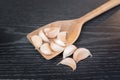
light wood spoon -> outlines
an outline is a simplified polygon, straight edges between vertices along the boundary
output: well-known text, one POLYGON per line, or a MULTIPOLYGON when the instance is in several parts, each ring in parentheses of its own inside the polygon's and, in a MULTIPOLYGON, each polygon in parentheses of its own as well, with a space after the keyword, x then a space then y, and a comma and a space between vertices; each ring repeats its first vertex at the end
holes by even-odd
MULTIPOLYGON (((120 5, 120 0, 108 0, 108 1, 99 7, 83 16, 83 17, 77 19, 71 20, 66 20, 53 22, 44 26, 43 26, 36 30, 28 34, 27 37, 32 44, 33 44, 31 40, 31 36, 38 34, 38 32, 42 29, 46 28, 47 27, 52 27, 48 25, 52 24, 55 24, 56 26, 59 25, 57 26, 61 25, 62 27, 61 26, 61 31, 67 31, 68 32, 67 35, 67 45, 73 44, 77 39, 79 36, 81 31, 81 27, 82 28, 84 23, 90 20, 103 13, 114 7, 118 5, 120 5)), ((37 49, 41 54, 44 58, 48 60, 53 58, 59 54, 62 52, 57 53, 56 51, 54 54, 47 56, 49 55, 42 54, 40 50, 38 49, 37 49)))

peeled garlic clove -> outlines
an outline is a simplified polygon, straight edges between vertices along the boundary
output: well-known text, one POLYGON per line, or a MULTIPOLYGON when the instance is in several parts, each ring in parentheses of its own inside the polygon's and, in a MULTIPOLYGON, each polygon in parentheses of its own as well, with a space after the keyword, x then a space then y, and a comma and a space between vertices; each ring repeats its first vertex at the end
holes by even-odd
POLYGON ((74 52, 73 57, 73 58, 76 62, 77 63, 82 60, 88 57, 88 56, 92 56, 92 55, 88 49, 84 48, 79 48, 74 52))
POLYGON ((55 38, 60 31, 60 29, 61 27, 51 25, 51 27, 45 28, 44 31, 47 37, 50 38, 55 38))
POLYGON ((56 52, 61 52, 65 49, 64 48, 53 42, 51 42, 50 45, 51 49, 56 52))
POLYGON ((64 59, 57 64, 61 64, 66 65, 72 68, 74 72, 75 69, 76 71, 76 65, 75 61, 71 58, 66 58, 64 59))
POLYGON ((52 53, 52 51, 51 51, 49 43, 45 43, 40 47, 40 51, 44 54, 47 55, 51 55, 52 53))
POLYGON ((51 42, 49 40, 42 30, 40 30, 39 35, 42 39, 44 42, 51 42))
POLYGON ((70 45, 66 47, 63 53, 63 58, 65 58, 73 54, 74 52, 77 48, 75 45, 70 45))
POLYGON ((42 44, 42 39, 37 35, 35 35, 31 37, 32 42, 34 45, 37 50, 42 44))
POLYGON ((62 41, 58 39, 54 39, 54 42, 59 45, 61 46, 65 46, 66 44, 62 41))
POLYGON ((64 42, 66 42, 66 38, 67 32, 63 31, 65 32, 62 32, 58 33, 57 38, 58 39, 64 42))

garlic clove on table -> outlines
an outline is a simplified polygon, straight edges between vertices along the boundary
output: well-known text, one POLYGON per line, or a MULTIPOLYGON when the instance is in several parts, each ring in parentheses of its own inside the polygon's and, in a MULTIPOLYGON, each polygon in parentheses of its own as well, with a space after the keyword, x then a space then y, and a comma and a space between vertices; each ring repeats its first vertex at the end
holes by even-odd
POLYGON ((64 50, 63 54, 63 58, 65 58, 73 54, 74 52, 77 48, 75 45, 71 45, 67 46, 64 50))
POLYGON ((73 71, 76 70, 76 65, 75 61, 71 58, 66 58, 62 60, 58 63, 58 65, 61 64, 66 65, 72 68, 73 71))
POLYGON ((76 62, 77 63, 82 60, 87 58, 88 56, 92 56, 92 55, 88 49, 84 48, 79 48, 74 52, 73 57, 73 58, 76 62))

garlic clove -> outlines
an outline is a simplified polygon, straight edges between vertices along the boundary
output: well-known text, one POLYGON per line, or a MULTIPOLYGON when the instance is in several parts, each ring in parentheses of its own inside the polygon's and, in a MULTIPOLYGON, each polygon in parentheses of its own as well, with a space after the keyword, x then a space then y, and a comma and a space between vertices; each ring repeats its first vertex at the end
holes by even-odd
POLYGON ((66 65, 72 68, 73 71, 76 70, 76 65, 75 61, 71 58, 66 58, 64 59, 58 63, 58 65, 61 64, 66 65))
POLYGON ((92 55, 88 49, 84 48, 79 48, 74 52, 73 57, 73 58, 76 62, 77 63, 82 60, 88 57, 88 56, 92 56, 92 55))
POLYGON ((71 45, 67 46, 64 50, 63 54, 63 58, 65 58, 73 54, 74 52, 77 48, 75 45, 71 45))
POLYGON ((60 31, 61 27, 62 26, 56 26, 53 24, 51 24, 51 27, 45 28, 44 31, 47 37, 50 38, 55 38, 60 31))
POLYGON ((43 54, 47 55, 51 55, 52 53, 52 49, 51 51, 49 43, 43 43, 45 44, 41 45, 40 50, 43 54))
POLYGON ((42 39, 44 42, 51 42, 49 40, 42 30, 40 30, 39 35, 42 39))
POLYGON ((66 44, 62 41, 58 39, 54 39, 54 42, 59 45, 62 46, 66 46, 66 44))
POLYGON ((41 44, 42 46, 42 41, 41 37, 40 37, 37 35, 33 35, 31 38, 32 42, 34 45, 36 49, 40 48, 41 44))
POLYGON ((63 32, 58 33, 57 38, 58 39, 64 42, 66 42, 66 38, 67 32, 63 31, 63 32))
POLYGON ((65 49, 64 48, 53 42, 51 42, 50 45, 51 49, 56 52, 61 52, 65 49))

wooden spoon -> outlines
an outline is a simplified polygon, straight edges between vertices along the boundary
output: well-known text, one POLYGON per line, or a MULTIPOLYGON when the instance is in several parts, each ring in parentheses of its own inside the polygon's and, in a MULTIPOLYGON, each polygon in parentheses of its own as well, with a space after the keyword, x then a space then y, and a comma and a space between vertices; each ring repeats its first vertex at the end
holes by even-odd
MULTIPOLYGON (((73 44, 77 39, 79 37, 81 30, 82 27, 84 23, 92 19, 101 14, 114 7, 120 4, 120 0, 108 0, 107 2, 94 10, 88 13, 84 16, 80 18, 72 20, 66 20, 53 22, 44 26, 43 26, 36 30, 28 34, 27 37, 32 44, 33 44, 31 40, 31 36, 36 35, 34 34, 38 34, 38 32, 42 29, 46 28, 47 27, 51 27, 50 24, 53 24, 57 26, 57 25, 60 26, 61 24, 62 28, 61 26, 61 31, 67 31, 68 32, 67 37, 67 45, 73 44)), ((51 59, 61 53, 60 51, 59 53, 55 52, 54 54, 47 56, 49 55, 45 55, 40 52, 40 50, 38 50, 44 58, 48 60, 51 59)))

